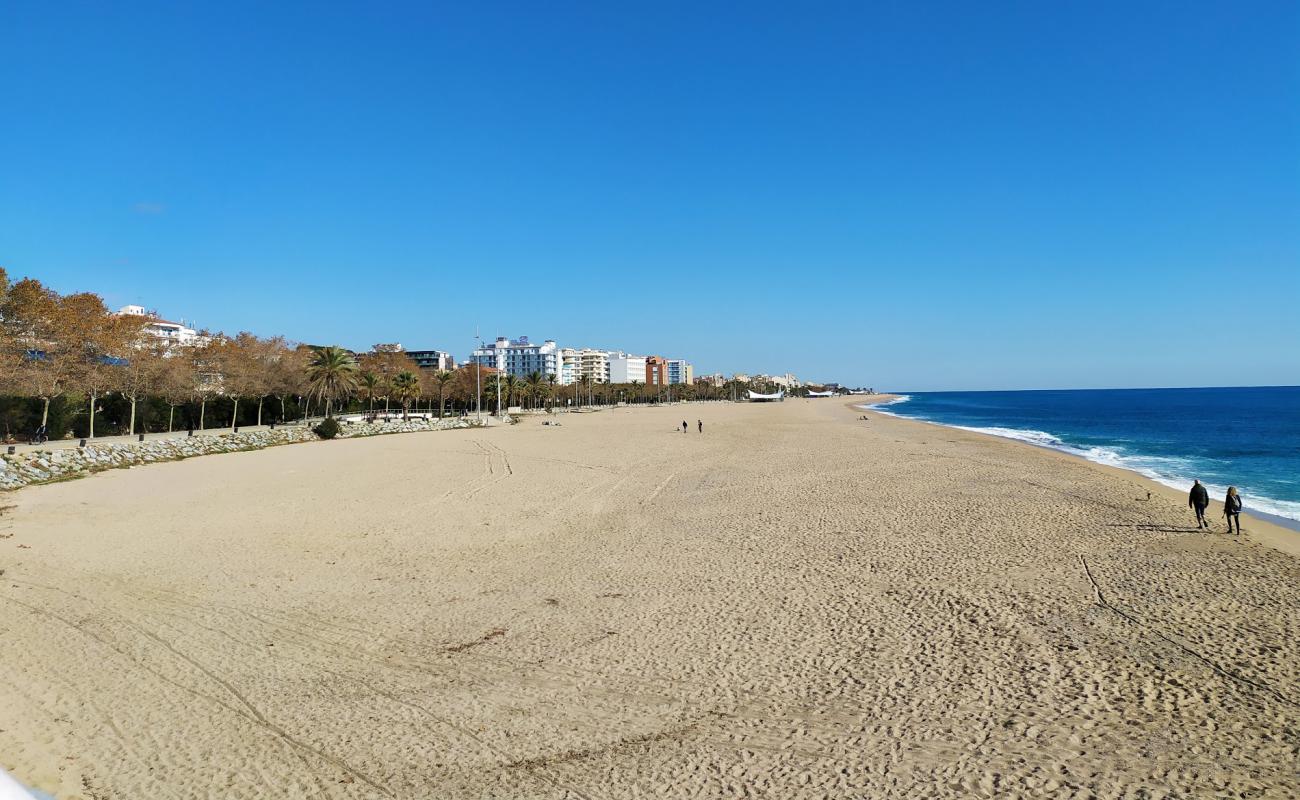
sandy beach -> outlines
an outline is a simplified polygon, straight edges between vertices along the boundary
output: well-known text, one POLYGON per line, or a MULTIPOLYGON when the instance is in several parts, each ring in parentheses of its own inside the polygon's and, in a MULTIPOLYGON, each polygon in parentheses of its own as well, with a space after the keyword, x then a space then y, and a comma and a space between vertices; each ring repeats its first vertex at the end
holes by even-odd
POLYGON ((515 426, 302 444, 114 471, 5 494, 0 531, 0 767, 58 798, 824 798, 1023 796, 1076 797, 1296 797, 1300 788, 1300 559, 1282 548, 1300 536, 1246 517, 1244 538, 1195 533, 1184 497, 1137 477, 1027 445, 870 413, 833 399, 772 404, 703 404, 564 415, 556 427, 531 418, 515 426))

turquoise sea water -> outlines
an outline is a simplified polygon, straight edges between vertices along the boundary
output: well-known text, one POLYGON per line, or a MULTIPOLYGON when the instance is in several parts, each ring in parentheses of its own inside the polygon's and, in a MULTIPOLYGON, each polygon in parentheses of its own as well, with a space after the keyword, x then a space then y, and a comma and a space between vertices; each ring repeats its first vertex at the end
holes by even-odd
POLYGON ((1097 462, 1131 470, 1173 487, 1187 489, 1195 477, 1208 485, 1214 498, 1221 499, 1227 486, 1234 485, 1243 493, 1246 508, 1300 522, 1300 387, 1251 387, 1237 388, 1142 389, 908 393, 891 403, 874 406, 877 411, 1015 439, 1075 454, 1097 462))

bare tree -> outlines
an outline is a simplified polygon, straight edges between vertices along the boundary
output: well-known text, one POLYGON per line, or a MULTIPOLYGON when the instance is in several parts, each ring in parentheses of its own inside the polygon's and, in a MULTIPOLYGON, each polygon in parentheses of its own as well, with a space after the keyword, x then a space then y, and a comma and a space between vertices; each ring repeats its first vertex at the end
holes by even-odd
POLYGON ((183 350, 172 350, 165 353, 158 366, 155 387, 157 393, 169 405, 168 432, 172 432, 174 428, 174 410, 189 401, 194 395, 193 387, 197 381, 193 370, 195 362, 187 348, 183 350))
POLYGON ((231 423, 232 430, 237 426, 239 403, 242 398, 262 395, 266 386, 264 349, 266 344, 250 332, 241 332, 234 337, 222 340, 215 345, 213 352, 221 374, 222 393, 233 400, 231 423))
POLYGON ((274 391, 281 361, 290 350, 283 336, 276 336, 258 340, 255 350, 255 374, 251 383, 251 389, 258 397, 258 406, 256 424, 261 427, 263 420, 263 408, 265 399, 274 391))
POLYGON ((212 344, 223 338, 221 334, 211 334, 204 330, 200 339, 205 344, 186 348, 184 356, 188 361, 186 373, 190 379, 189 388, 189 395, 191 402, 198 402, 200 406, 199 429, 203 430, 205 426, 206 403, 211 398, 219 394, 222 388, 222 377, 219 363, 212 344))
POLYGON ((291 348, 280 340, 284 347, 274 358, 270 368, 269 385, 268 391, 280 400, 280 420, 286 420, 286 404, 288 396, 301 396, 307 393, 306 369, 312 350, 302 345, 291 348))
POLYGON ((141 317, 109 315, 101 298, 93 294, 83 293, 65 297, 62 304, 65 320, 62 330, 70 345, 70 355, 75 354, 71 385, 85 393, 89 403, 89 438, 95 437, 95 418, 98 400, 108 393, 120 387, 131 344, 145 322, 141 317))
POLYGON ((130 413, 128 433, 134 436, 138 402, 150 394, 162 388, 167 350, 166 344, 159 339, 140 330, 125 354, 126 362, 121 368, 122 372, 119 383, 120 391, 130 402, 130 413))

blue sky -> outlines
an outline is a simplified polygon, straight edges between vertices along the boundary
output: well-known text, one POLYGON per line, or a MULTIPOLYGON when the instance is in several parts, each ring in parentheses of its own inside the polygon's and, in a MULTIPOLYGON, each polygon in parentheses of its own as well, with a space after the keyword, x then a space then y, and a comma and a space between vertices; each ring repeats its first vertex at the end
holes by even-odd
POLYGON ((386 340, 467 354, 475 331, 691 358, 701 371, 770 371, 902 390, 1300 383, 1300 5, 1292 2, 884 3, 20 3, 0 9, 0 265, 65 290, 97 290, 113 305, 137 302, 208 327, 359 347, 386 340))

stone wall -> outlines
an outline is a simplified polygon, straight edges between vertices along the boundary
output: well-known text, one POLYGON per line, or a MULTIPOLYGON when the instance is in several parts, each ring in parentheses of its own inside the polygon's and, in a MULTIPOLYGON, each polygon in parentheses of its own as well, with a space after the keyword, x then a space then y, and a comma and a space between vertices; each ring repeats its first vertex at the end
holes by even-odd
MULTIPOLYGON (((23 446, 17 454, 0 456, 0 489, 10 490, 33 484, 80 477, 99 471, 181 459, 203 455, 261 449, 274 446, 320 440, 308 427, 291 426, 270 430, 263 429, 236 433, 210 434, 149 439, 142 442, 91 442, 88 446, 45 450, 23 446)), ((343 424, 338 438, 355 438, 375 435, 465 428, 477 425, 473 420, 457 418, 438 421, 420 420, 343 424)))

